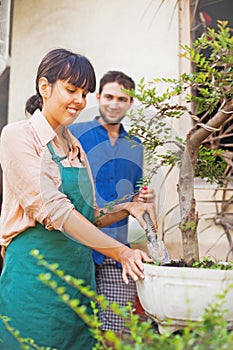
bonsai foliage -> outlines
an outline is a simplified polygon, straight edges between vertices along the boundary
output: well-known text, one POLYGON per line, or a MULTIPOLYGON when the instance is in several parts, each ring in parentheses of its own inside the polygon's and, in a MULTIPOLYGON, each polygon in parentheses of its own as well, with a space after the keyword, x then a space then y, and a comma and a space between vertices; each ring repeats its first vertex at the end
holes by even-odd
POLYGON ((180 229, 182 234, 183 250, 183 257, 188 266, 199 259, 198 241, 197 234, 198 216, 194 194, 194 177, 199 176, 211 182, 215 182, 222 186, 226 177, 227 162, 224 151, 219 147, 209 147, 210 135, 221 135, 219 139, 223 138, 228 125, 233 119, 233 39, 231 31, 226 22, 218 22, 217 30, 209 28, 202 36, 194 41, 191 47, 186 45, 182 47, 183 51, 181 56, 189 60, 192 72, 182 74, 178 79, 171 79, 167 78, 155 79, 151 82, 146 84, 143 78, 138 86, 138 91, 129 93, 142 104, 137 113, 131 112, 132 125, 130 133, 139 136, 144 144, 146 160, 151 167, 149 178, 153 176, 162 165, 177 165, 179 169, 178 191, 180 214, 180 229), (172 131, 168 124, 168 120, 182 117, 188 117, 193 119, 193 126, 188 132, 184 141, 179 137, 171 137, 172 131), (169 145, 169 149, 165 154, 161 152, 161 146, 169 145), (148 112, 152 107, 155 112, 152 117, 147 118, 148 112), (159 93, 157 86, 163 87, 163 91, 159 93))

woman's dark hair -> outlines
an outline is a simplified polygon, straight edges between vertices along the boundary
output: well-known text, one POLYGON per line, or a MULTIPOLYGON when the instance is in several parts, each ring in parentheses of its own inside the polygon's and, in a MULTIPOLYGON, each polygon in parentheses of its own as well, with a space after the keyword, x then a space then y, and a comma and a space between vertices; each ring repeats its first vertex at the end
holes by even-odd
POLYGON ((26 103, 26 112, 33 114, 36 109, 42 110, 42 98, 40 94, 38 86, 38 82, 41 77, 47 78, 48 82, 52 84, 59 80, 67 80, 71 84, 77 87, 88 90, 90 92, 94 92, 96 88, 96 79, 94 69, 91 63, 85 56, 71 52, 65 49, 54 49, 48 53, 42 60, 39 66, 37 71, 36 84, 36 89, 37 93, 29 98, 26 103))
POLYGON ((108 71, 107 73, 103 75, 103 76, 100 80, 99 90, 99 94, 101 94, 102 91, 104 86, 108 83, 116 82, 120 85, 122 85, 125 89, 130 90, 132 89, 135 90, 135 83, 132 78, 128 76, 124 73, 120 71, 108 71))

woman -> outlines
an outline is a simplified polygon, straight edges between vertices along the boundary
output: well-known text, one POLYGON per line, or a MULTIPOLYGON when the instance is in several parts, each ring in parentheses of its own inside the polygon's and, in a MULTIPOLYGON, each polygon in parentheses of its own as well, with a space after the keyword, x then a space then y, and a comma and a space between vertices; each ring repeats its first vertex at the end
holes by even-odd
MULTIPOLYGON (((143 278, 143 261, 151 261, 145 253, 139 250, 132 250, 104 234, 92 223, 102 227, 122 219, 130 214, 136 217, 142 226, 146 224, 142 217, 146 209, 156 225, 153 203, 131 202, 116 205, 111 212, 104 215, 94 204, 93 186, 85 155, 77 140, 69 133, 66 126, 72 123, 86 105, 86 97, 89 92, 94 92, 96 84, 94 69, 86 57, 61 49, 54 49, 45 56, 38 68, 36 83, 37 94, 28 99, 25 110, 33 116, 29 119, 8 125, 3 129, 1 137, 1 163, 3 170, 3 178, 4 190, 1 221, 1 230, 4 260, 4 265, 0 281, 0 315, 7 315, 11 320, 10 325, 20 332, 21 337, 30 337, 39 345, 65 350, 92 349, 94 342, 86 324, 68 307, 60 301, 56 293, 38 280, 38 274, 47 272, 30 253, 33 249, 37 249, 49 263, 57 263, 66 273, 85 280, 87 284, 95 288, 93 265, 91 253, 92 248, 120 262, 123 268, 123 280, 128 283, 128 276, 134 279, 143 278)), ((0 328, 0 349, 17 350, 21 347, 1 323, 0 328)), ((89 301, 75 289, 64 284, 71 298, 76 298, 89 307, 89 301)), ((59 285, 63 285, 59 279, 59 285)))

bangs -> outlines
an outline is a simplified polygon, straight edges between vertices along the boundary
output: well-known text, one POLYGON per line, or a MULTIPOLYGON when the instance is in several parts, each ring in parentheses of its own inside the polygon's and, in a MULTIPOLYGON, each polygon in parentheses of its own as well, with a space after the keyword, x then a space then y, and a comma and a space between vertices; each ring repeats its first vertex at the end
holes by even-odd
POLYGON ((79 87, 90 92, 94 92, 96 89, 96 79, 94 70, 92 66, 87 58, 81 55, 72 55, 66 63, 60 73, 60 79, 62 80, 66 80, 71 84, 77 87, 79 87))

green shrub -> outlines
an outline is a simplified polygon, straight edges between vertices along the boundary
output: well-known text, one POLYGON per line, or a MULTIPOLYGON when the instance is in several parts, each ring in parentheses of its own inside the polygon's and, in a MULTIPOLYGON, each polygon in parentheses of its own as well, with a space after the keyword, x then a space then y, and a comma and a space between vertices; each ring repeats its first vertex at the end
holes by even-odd
MULTIPOLYGON (((48 264, 37 250, 31 253, 38 261, 42 265, 48 269, 48 273, 39 276, 40 281, 51 288, 60 296, 61 300, 76 312, 86 323, 91 330, 96 341, 96 344, 93 350, 115 349, 118 350, 185 350, 231 350, 233 342, 233 333, 227 329, 227 323, 223 316, 225 312, 222 308, 227 294, 232 286, 225 290, 219 295, 216 296, 216 302, 209 306, 206 310, 200 322, 190 323, 180 332, 174 333, 167 331, 161 334, 159 334, 151 321, 142 322, 139 315, 135 314, 131 304, 126 307, 121 307, 116 304, 109 304, 103 296, 99 296, 92 290, 84 282, 64 273, 57 264, 48 264), (101 324, 98 320, 98 303, 104 309, 109 308, 119 315, 123 317, 130 332, 131 333, 120 338, 114 332, 110 331, 103 333, 99 328, 101 324), (53 275, 57 275, 69 285, 71 285, 78 289, 91 300, 93 311, 93 315, 88 315, 84 306, 80 304, 79 300, 71 300, 64 287, 59 287, 58 283, 53 280, 53 275), (111 341, 112 347, 108 346, 111 341)), ((10 326, 10 319, 6 317, 0 317, 8 330, 18 341, 22 350, 29 350, 33 349, 40 350, 55 350, 45 346, 41 347, 37 346, 33 340, 29 338, 21 338, 20 333, 10 326)))

